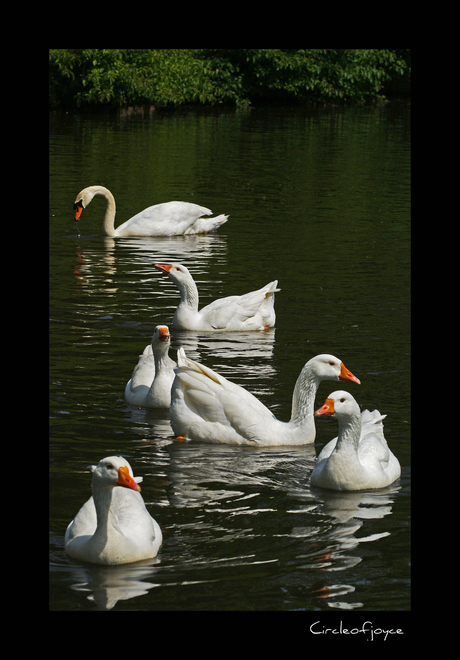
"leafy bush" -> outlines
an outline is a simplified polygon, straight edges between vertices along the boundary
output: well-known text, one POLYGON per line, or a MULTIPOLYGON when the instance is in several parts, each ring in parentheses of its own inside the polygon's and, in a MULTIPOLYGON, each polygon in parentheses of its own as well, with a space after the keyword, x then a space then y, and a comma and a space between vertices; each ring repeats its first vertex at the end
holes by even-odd
POLYGON ((69 49, 51 49, 49 54, 50 64, 50 107, 113 106, 152 104, 161 106, 178 105, 190 103, 243 105, 258 102, 281 101, 285 103, 315 101, 330 102, 361 101, 383 97, 389 84, 403 76, 410 78, 410 50, 345 49, 69 49))

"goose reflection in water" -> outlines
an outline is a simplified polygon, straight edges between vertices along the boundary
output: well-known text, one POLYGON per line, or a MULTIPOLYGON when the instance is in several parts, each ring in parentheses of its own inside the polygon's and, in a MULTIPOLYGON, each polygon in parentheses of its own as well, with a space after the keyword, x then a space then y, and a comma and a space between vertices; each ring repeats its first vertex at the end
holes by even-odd
POLYGON ((281 578, 275 570, 275 581, 280 580, 280 588, 286 591, 308 588, 313 599, 324 599, 330 608, 349 609, 362 607, 355 585, 346 583, 347 572, 364 560, 366 544, 376 543, 390 535, 390 525, 376 523, 391 515, 394 500, 400 488, 398 484, 376 491, 337 493, 309 488, 308 477, 315 463, 315 451, 313 446, 267 449, 191 443, 184 444, 172 443, 166 447, 169 455, 167 498, 171 507, 184 511, 184 516, 178 514, 174 532, 177 543, 186 548, 191 568, 194 561, 202 561, 204 544, 206 557, 212 557, 219 567, 273 562, 278 565, 289 565, 289 571, 281 571, 281 578))
POLYGON ((304 561, 302 568, 310 570, 313 566, 324 576, 323 585, 314 590, 314 596, 319 599, 329 599, 327 605, 334 609, 348 610, 363 607, 363 602, 348 600, 332 600, 342 596, 355 594, 356 586, 335 582, 335 573, 351 569, 362 561, 361 544, 375 542, 390 535, 389 531, 385 530, 361 536, 355 536, 359 530, 365 531, 366 521, 378 520, 390 515, 396 494, 400 489, 401 485, 393 485, 382 489, 341 493, 316 489, 310 493, 316 501, 314 508, 315 515, 328 517, 327 523, 313 528, 294 527, 292 533, 293 537, 308 540, 307 551, 298 555, 298 560, 304 561))
POLYGON ((179 507, 207 507, 220 503, 229 504, 228 514, 234 514, 238 511, 246 511, 251 514, 251 509, 263 508, 273 508, 279 490, 285 490, 287 481, 300 469, 313 465, 315 456, 314 448, 310 446, 299 448, 258 448, 223 445, 208 445, 204 443, 192 442, 183 444, 174 442, 167 447, 170 460, 170 466, 168 474, 170 485, 168 495, 171 506, 179 507), (244 500, 244 504, 233 509, 232 504, 244 500), (249 507, 246 500, 252 501, 249 507))
POLYGON ((71 567, 75 582, 70 586, 73 590, 87 593, 87 599, 94 602, 99 610, 110 610, 114 608, 118 601, 124 601, 146 595, 149 590, 158 585, 151 581, 158 570, 159 557, 130 564, 115 566, 102 566, 76 565, 71 567))
POLYGON ((180 331, 173 331, 173 346, 182 346, 186 352, 187 356, 196 361, 207 363, 212 359, 211 367, 216 370, 223 376, 248 389, 256 396, 263 394, 269 395, 273 394, 273 384, 276 370, 272 363, 275 335, 276 330, 272 329, 261 333, 247 332, 227 332, 215 333, 180 331))

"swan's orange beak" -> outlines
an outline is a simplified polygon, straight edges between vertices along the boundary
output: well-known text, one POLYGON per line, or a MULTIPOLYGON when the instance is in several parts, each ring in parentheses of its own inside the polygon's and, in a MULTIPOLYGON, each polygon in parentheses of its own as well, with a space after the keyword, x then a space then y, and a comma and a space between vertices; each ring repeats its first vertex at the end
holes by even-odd
POLYGON ((83 208, 82 206, 78 206, 76 209, 75 217, 75 221, 78 221, 82 212, 83 208))
POLYGON ((125 466, 126 467, 120 467, 118 471, 118 478, 116 483, 121 486, 125 487, 130 488, 139 492, 142 491, 140 487, 129 474, 129 468, 125 466))
POLYGON ((339 376, 339 380, 356 382, 354 383, 358 384, 361 384, 360 380, 349 371, 341 361, 341 372, 339 376))
POLYGON ((171 338, 170 337, 169 329, 165 327, 161 327, 160 329, 159 327, 159 340, 163 342, 166 341, 167 341, 171 338))
POLYGON ((172 264, 154 264, 155 268, 156 268, 165 272, 168 273, 172 266, 172 264))
POLYGON ((332 399, 326 399, 325 404, 313 413, 315 417, 318 416, 326 414, 331 414, 335 412, 334 407, 334 400, 332 399))

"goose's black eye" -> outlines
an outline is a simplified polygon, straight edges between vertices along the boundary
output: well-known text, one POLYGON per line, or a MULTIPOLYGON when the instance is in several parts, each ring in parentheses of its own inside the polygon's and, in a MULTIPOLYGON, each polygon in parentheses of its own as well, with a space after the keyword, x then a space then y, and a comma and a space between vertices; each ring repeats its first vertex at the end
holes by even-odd
POLYGON ((345 398, 343 396, 340 400, 340 402, 343 402, 341 403, 345 402, 345 398))
POLYGON ((335 363, 331 361, 329 363, 330 366, 334 366, 335 363))
POLYGON ((113 467, 114 466, 110 463, 106 464, 106 466, 108 469, 112 469, 113 467))

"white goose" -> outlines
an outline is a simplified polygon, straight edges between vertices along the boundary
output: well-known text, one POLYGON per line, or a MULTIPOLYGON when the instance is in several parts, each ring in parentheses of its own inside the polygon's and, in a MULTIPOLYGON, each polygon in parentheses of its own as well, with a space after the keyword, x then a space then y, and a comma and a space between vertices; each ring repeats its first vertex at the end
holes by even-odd
POLYGON ((315 416, 329 414, 337 418, 339 425, 339 435, 324 447, 317 458, 317 463, 311 475, 311 485, 328 489, 349 491, 380 488, 391 484, 400 477, 401 469, 399 462, 389 448, 383 433, 382 421, 386 415, 382 415, 376 410, 371 414, 367 409, 361 413, 357 401, 346 391, 334 391, 326 400, 325 404, 315 412, 315 416))
POLYGON ((125 459, 119 456, 112 456, 102 459, 97 466, 92 466, 92 496, 82 507, 75 518, 68 526, 65 535, 65 550, 68 555, 78 560, 98 564, 122 564, 156 557, 162 542, 162 533, 158 524, 150 515, 145 506, 138 483, 142 480, 141 476, 134 478, 131 466, 125 459))
POLYGON ((170 344, 170 335, 168 325, 159 325, 155 327, 151 343, 146 347, 141 355, 125 388, 125 398, 128 403, 135 406, 153 408, 169 408, 171 397, 171 386, 175 376, 174 369, 176 364, 168 355, 170 344))
POLYGON ((198 289, 189 270, 181 264, 173 264, 154 264, 156 268, 167 274, 179 289, 181 298, 173 318, 173 326, 178 329, 189 330, 214 331, 247 331, 266 330, 274 326, 276 317, 274 309, 274 295, 277 290, 277 279, 258 290, 242 295, 236 295, 218 299, 198 311, 199 301, 198 289))
POLYGON ((100 195, 106 199, 106 209, 103 224, 103 235, 113 237, 150 236, 168 236, 198 234, 212 231, 227 221, 228 215, 222 215, 212 218, 203 218, 212 214, 211 210, 192 203, 175 201, 157 204, 147 208, 134 216, 115 229, 114 224, 116 209, 115 200, 111 192, 103 186, 89 186, 81 191, 77 196, 74 205, 76 211, 75 220, 78 221, 83 209, 87 207, 95 195, 100 195))
POLYGON ((291 418, 289 422, 283 422, 277 419, 264 404, 246 390, 221 376, 212 370, 186 357, 184 350, 180 348, 178 352, 178 365, 171 393, 170 417, 172 429, 177 437, 208 442, 259 446, 300 445, 313 443, 315 438, 314 401, 319 384, 323 380, 344 380, 361 383, 338 358, 328 354, 317 355, 305 364, 297 380, 293 394, 291 418))

